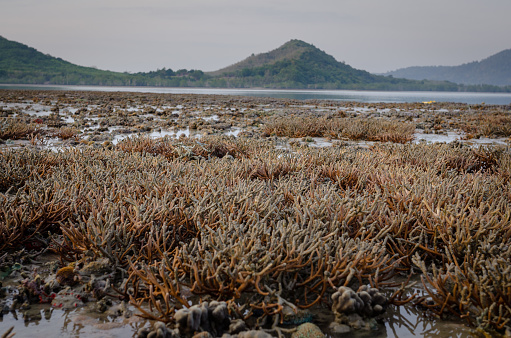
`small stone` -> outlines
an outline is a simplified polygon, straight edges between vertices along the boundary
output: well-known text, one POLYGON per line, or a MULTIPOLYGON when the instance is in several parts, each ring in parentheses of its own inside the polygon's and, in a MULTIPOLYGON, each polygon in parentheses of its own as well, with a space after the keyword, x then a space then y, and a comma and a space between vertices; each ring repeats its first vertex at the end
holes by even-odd
POLYGON ((106 299, 104 298, 102 299, 96 303, 96 309, 99 313, 103 313, 113 304, 106 299))
POLYGON ((375 331, 379 330, 379 326, 378 323, 375 318, 372 318, 366 321, 366 327, 368 330, 375 331))
POLYGON ((40 312, 32 311, 27 311, 23 313, 24 322, 27 323, 35 321, 36 322, 42 319, 42 315, 40 312))
POLYGON ((337 335, 350 332, 351 330, 351 329, 348 325, 342 324, 336 322, 332 322, 329 326, 330 333, 333 335, 337 335))
POLYGON ((297 325, 312 321, 313 317, 312 313, 308 310, 294 309, 292 307, 285 305, 282 311, 283 319, 284 324, 297 325))
POLYGON ((269 334, 261 330, 251 330, 249 331, 245 331, 241 332, 238 334, 238 338, 272 338, 272 335, 269 334))
POLYGON ((319 327, 312 323, 304 323, 297 327, 297 330, 293 333, 291 337, 294 338, 315 338, 326 337, 323 333, 319 327))
POLYGON ((65 309, 71 309, 80 307, 84 306, 84 304, 79 293, 76 293, 69 288, 61 290, 55 297, 52 301, 52 307, 56 308, 65 309))
POLYGON ((363 327, 365 327, 365 323, 361 317, 357 314, 351 314, 347 316, 348 325, 353 328, 355 329, 359 329, 363 327))

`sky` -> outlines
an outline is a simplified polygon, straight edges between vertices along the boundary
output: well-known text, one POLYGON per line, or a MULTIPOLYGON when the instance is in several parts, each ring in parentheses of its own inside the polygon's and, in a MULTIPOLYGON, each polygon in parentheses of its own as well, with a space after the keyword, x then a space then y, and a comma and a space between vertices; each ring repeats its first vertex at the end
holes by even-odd
POLYGON ((380 73, 410 66, 455 65, 481 60, 505 49, 511 48, 511 0, 250 0, 0 0, 0 35, 8 39, 23 43, 44 53, 84 66, 92 66, 106 70, 135 72, 155 70, 163 68, 214 71, 242 60, 250 55, 270 51, 293 39, 299 39, 309 43, 355 68, 380 73))

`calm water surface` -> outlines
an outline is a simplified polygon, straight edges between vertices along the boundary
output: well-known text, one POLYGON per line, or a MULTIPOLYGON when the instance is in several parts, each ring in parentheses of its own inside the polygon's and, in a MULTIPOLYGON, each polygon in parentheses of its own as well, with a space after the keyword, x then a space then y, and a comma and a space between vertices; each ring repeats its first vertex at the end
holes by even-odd
POLYGON ((157 93, 184 94, 202 94, 231 95, 280 98, 297 99, 303 100, 310 99, 348 101, 354 101, 372 103, 380 102, 389 103, 418 102, 430 101, 445 102, 452 102, 472 104, 479 104, 483 103, 488 104, 511 105, 511 93, 476 93, 454 92, 412 92, 402 91, 398 92, 382 91, 327 90, 284 90, 262 89, 224 89, 202 88, 180 88, 158 87, 117 87, 95 86, 68 86, 46 85, 0 85, 0 89, 22 89, 45 90, 72 90, 95 91, 130 92, 157 93))

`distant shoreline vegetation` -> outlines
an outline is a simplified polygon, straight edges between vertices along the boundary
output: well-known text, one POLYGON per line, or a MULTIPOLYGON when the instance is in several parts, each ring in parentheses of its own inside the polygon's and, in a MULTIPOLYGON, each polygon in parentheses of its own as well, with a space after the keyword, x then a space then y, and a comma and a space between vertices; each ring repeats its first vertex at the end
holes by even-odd
POLYGON ((462 92, 496 92, 511 93, 511 86, 477 85, 462 85, 441 81, 418 81, 398 79, 386 76, 387 82, 361 83, 355 83, 329 82, 311 83, 306 79, 299 81, 289 79, 279 73, 273 74, 262 69, 246 69, 221 76, 212 76, 199 70, 189 70, 183 69, 176 71, 166 68, 144 73, 120 73, 98 70, 93 68, 79 67, 84 69, 80 71, 74 70, 67 72, 63 71, 45 72, 10 71, 0 70, 0 83, 5 84, 75 85, 122 86, 186 87, 223 88, 239 88, 243 89, 254 88, 277 89, 328 89, 351 90, 402 91, 439 91, 462 92))
POLYGON ((358 90, 393 91, 438 91, 461 92, 511 92, 511 86, 479 85, 462 85, 447 81, 411 80, 377 75, 361 70, 355 69, 343 62, 338 62, 331 56, 311 45, 299 40, 292 40, 270 52, 251 56, 236 64, 215 72, 207 73, 200 70, 191 70, 181 69, 176 71, 165 68, 154 71, 134 73, 106 71, 90 67, 79 66, 58 58, 40 52, 35 49, 14 41, 10 41, 0 36, 0 84, 14 84, 128 86, 181 87, 225 88, 303 89, 358 90))
POLYGON ((458 92, 480 92, 511 93, 511 86, 477 85, 463 85, 447 82, 423 81, 410 81, 410 83, 404 83, 399 79, 389 78, 388 82, 381 82, 364 84, 356 83, 341 83, 337 82, 313 83, 309 84, 295 81, 282 81, 274 82, 263 76, 252 76, 238 77, 234 74, 221 77, 212 77, 199 70, 180 70, 182 75, 160 76, 160 72, 169 72, 169 68, 146 73, 119 73, 97 70, 101 72, 111 73, 113 74, 84 74, 72 72, 68 73, 34 73, 10 72, 6 73, 0 70, 0 84, 54 85, 75 85, 120 86, 185 87, 243 89, 257 88, 270 89, 304 89, 349 90, 401 91, 435 91, 458 92))

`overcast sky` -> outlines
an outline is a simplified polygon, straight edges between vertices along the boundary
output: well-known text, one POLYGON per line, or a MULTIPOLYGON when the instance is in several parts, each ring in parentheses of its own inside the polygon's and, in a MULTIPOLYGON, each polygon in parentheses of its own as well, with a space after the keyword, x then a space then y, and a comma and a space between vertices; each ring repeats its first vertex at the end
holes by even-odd
POLYGON ((291 39, 301 39, 356 68, 374 72, 383 72, 414 65, 456 65, 485 58, 502 50, 511 48, 511 0, 250 0, 0 0, 0 35, 10 40, 18 41, 46 53, 83 66, 95 66, 101 69, 133 72, 154 70, 158 68, 216 70, 237 62, 254 53, 266 52, 278 47, 291 39))

